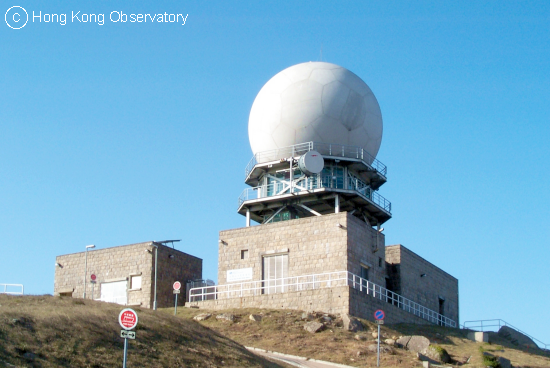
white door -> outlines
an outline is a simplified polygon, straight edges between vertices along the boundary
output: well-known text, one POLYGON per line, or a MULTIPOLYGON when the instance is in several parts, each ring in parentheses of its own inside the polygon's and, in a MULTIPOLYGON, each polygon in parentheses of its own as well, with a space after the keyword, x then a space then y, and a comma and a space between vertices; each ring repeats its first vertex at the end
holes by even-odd
POLYGON ((101 284, 101 301, 120 304, 124 305, 127 304, 127 280, 111 282, 101 284))
POLYGON ((279 254, 281 255, 267 256, 263 256, 263 272, 264 288, 263 293, 266 294, 285 292, 285 284, 288 280, 283 280, 288 277, 288 254, 279 254))

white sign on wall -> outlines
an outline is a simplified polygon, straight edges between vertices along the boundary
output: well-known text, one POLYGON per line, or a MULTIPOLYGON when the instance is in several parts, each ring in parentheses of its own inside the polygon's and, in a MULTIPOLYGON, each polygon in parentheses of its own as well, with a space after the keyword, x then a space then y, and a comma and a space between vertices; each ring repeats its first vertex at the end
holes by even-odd
POLYGON ((227 276, 226 278, 227 282, 235 282, 239 281, 252 280, 253 276, 252 268, 245 268, 241 269, 227 270, 227 276))

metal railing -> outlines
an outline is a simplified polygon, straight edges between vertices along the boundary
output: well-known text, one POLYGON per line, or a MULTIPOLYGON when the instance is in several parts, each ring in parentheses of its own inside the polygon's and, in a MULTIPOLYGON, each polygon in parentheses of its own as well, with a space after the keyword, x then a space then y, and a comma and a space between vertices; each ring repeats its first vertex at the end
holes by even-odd
POLYGON ((485 320, 467 321, 463 323, 462 328, 464 329, 477 330, 482 332, 487 331, 497 332, 501 327, 506 326, 513 329, 522 334, 526 336, 532 340, 540 347, 547 350, 550 348, 550 344, 546 344, 521 330, 507 322, 501 319, 493 319, 489 320, 485 320))
POLYGON ((0 291, 0 294, 19 295, 24 295, 24 285, 22 284, 0 284, 0 289, 3 289, 3 291, 0 291))
POLYGON ((256 164, 279 160, 285 158, 300 156, 312 150, 315 150, 324 156, 360 159, 383 176, 386 177, 387 173, 387 166, 375 158, 362 148, 355 146, 349 146, 337 144, 333 144, 314 142, 307 142, 278 149, 260 152, 256 153, 249 162, 245 169, 245 180, 248 176, 256 164))
MULTIPOLYGON (((282 195, 290 193, 289 186, 278 183, 274 183, 270 184, 244 189, 238 199, 238 206, 239 208, 244 201, 282 195)), ((352 190, 389 213, 391 213, 391 202, 369 187, 364 187, 359 189, 351 188, 345 190, 352 190)), ((335 188, 332 186, 324 186, 322 180, 317 180, 314 178, 306 182, 305 186, 301 185, 292 186, 292 193, 306 192, 310 190, 324 188, 343 189, 345 188, 335 188)))
POLYGON ((335 272, 265 280, 211 286, 189 289, 189 302, 199 302, 207 300, 225 299, 243 297, 249 297, 269 294, 300 291, 343 286, 349 286, 373 297, 391 304, 407 312, 411 313, 432 323, 450 327, 457 327, 456 322, 434 311, 356 275, 347 271, 335 272))

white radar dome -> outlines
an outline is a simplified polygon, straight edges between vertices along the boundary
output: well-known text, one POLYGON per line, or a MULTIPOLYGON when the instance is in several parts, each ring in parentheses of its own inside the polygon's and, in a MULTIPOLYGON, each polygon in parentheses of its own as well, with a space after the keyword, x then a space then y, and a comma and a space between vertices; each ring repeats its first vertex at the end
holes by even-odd
POLYGON ((280 72, 270 79, 262 88, 255 99, 250 113, 248 130, 251 148, 254 154, 310 141, 363 147, 374 158, 380 149, 383 128, 380 107, 370 88, 357 75, 346 69, 334 64, 323 62, 309 62, 292 66, 280 72))

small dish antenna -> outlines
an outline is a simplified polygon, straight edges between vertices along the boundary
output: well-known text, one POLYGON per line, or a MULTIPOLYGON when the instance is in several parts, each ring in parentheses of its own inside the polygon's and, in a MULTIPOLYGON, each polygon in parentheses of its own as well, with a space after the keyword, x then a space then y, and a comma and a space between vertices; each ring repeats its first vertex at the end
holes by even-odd
POLYGON ((320 173, 324 166, 324 160, 322 155, 316 151, 312 150, 306 153, 300 157, 298 161, 298 165, 301 171, 308 176, 320 173))

